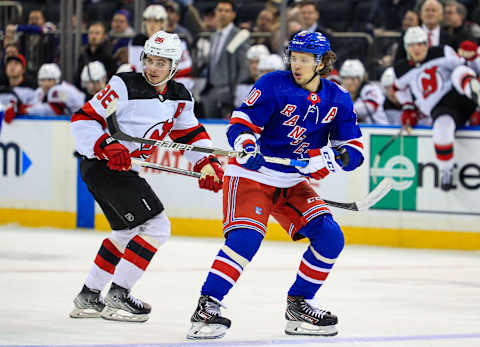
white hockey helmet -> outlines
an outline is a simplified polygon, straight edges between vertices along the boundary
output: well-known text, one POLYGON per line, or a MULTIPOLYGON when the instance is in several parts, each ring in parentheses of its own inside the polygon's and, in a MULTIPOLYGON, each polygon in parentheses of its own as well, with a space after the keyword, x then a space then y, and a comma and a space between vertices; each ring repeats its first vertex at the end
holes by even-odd
POLYGON ((125 63, 126 64, 121 64, 118 68, 116 72, 118 75, 118 73, 129 72, 133 72, 135 71, 135 67, 134 65, 125 63))
POLYGON ((56 81, 57 83, 60 82, 61 75, 61 71, 57 64, 53 63, 48 63, 50 64, 43 64, 40 68, 38 72, 38 80, 51 79, 56 81))
POLYGON ((143 18, 144 20, 149 19, 162 20, 166 20, 167 18, 167 13, 165 9, 162 5, 158 5, 154 4, 156 5, 151 5, 146 8, 143 13, 143 18))
POLYGON ((246 56, 248 60, 256 59, 260 59, 260 57, 264 56, 268 56, 270 53, 268 49, 265 45, 261 44, 257 44, 250 47, 247 51, 246 56))
POLYGON ((421 27, 417 26, 417 27, 409 27, 405 33, 403 40, 405 49, 407 52, 407 49, 408 45, 416 43, 423 43, 427 44, 428 42, 428 37, 426 32, 421 27))
MULTIPOLYGON (((168 33, 163 31, 159 31, 154 34, 145 42, 144 49, 141 55, 141 61, 143 62, 146 55, 149 55, 166 58, 171 60, 171 67, 169 75, 165 80, 155 84, 150 83, 146 77, 146 79, 149 84, 156 86, 163 84, 172 78, 176 72, 180 60, 183 52, 183 46, 178 34, 168 33)), ((143 72, 144 78, 146 74, 143 72)))
POLYGON ((366 71, 363 64, 360 60, 356 59, 347 59, 342 65, 340 69, 339 74, 341 78, 350 77, 354 78, 355 77, 360 78, 362 81, 365 77, 366 71))
POLYGON ((394 84, 395 76, 394 70, 393 67, 388 67, 383 73, 381 77, 380 82, 381 86, 385 89, 393 85, 394 84))
POLYGON ((89 82, 97 82, 102 80, 106 80, 107 76, 106 70, 103 64, 99 61, 93 61, 84 66, 81 73, 81 83, 83 88, 87 88, 89 82))
POLYGON ((267 70, 270 71, 278 70, 282 70, 284 69, 284 65, 283 60, 279 55, 275 54, 269 54, 271 55, 261 56, 260 58, 258 66, 258 70, 261 71, 267 70))

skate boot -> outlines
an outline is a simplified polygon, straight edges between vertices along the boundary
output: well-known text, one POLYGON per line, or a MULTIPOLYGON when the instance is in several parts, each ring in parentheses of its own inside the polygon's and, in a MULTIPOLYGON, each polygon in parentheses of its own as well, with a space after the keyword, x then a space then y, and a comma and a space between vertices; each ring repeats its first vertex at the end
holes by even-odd
POLYGON ((101 317, 107 320, 134 322, 143 322, 147 321, 149 317, 148 315, 151 311, 151 306, 130 294, 129 290, 114 283, 112 283, 109 291, 105 298, 105 307, 101 313, 101 317))
POLYGON ((69 314, 71 318, 99 318, 101 313, 105 306, 103 297, 101 295, 99 290, 89 289, 85 284, 81 291, 75 298, 73 302, 76 307, 69 314))
POLYGON ((475 103, 476 101, 477 106, 480 106, 480 82, 478 79, 474 78, 469 81, 469 82, 471 90, 471 98, 475 103))
POLYGON ((451 169, 442 169, 441 171, 440 186, 443 191, 448 191, 453 188, 453 170, 451 169))
POLYGON ((311 300, 307 300, 302 296, 288 296, 287 301, 287 307, 285 315, 287 322, 285 333, 289 335, 308 335, 333 336, 337 334, 336 325, 338 321, 336 316, 327 311, 316 308, 312 303, 311 300))
POLYGON ((192 325, 187 335, 187 338, 192 339, 212 339, 224 337, 226 331, 231 325, 231 321, 228 319, 220 315, 220 306, 224 307, 217 299, 203 294, 199 299, 198 305, 194 313, 191 318, 192 325))

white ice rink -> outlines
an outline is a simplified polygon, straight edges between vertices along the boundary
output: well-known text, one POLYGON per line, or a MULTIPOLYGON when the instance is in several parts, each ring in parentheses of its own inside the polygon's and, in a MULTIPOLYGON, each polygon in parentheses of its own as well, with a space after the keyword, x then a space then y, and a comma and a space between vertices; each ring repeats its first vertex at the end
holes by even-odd
POLYGON ((480 347, 480 252, 440 251, 347 246, 326 283, 317 296, 323 308, 328 308, 339 317, 338 336, 329 338, 291 337, 283 334, 286 293, 295 276, 301 255, 306 247, 304 243, 265 242, 257 255, 224 301, 229 308, 222 313, 232 320, 232 327, 223 340, 192 342, 185 339, 190 317, 196 305, 201 285, 214 256, 222 243, 222 239, 173 238, 159 250, 146 273, 134 289, 134 294, 153 305, 149 321, 143 324, 111 322, 100 319, 72 319, 67 316, 73 306, 72 300, 80 289, 102 240, 108 234, 99 232, 17 228, 5 226, 0 229, 0 345, 131 346, 277 346, 391 346, 480 347))

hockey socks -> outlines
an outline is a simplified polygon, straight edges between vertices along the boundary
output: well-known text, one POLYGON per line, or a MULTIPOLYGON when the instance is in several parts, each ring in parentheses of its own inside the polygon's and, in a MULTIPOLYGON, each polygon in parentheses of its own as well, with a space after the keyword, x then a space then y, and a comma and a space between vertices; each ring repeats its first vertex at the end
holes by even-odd
POLYGON ((107 237, 102 243, 100 248, 94 261, 94 264, 89 273, 85 282, 85 285, 90 289, 102 291, 106 285, 112 278, 116 267, 122 257, 122 253, 116 245, 107 237))
POLYGON ((133 286, 143 274, 155 254, 160 243, 150 236, 144 235, 137 235, 130 240, 126 247, 122 258, 117 267, 113 278, 113 282, 122 287, 130 290, 133 286))
POLYGON ((201 290, 201 295, 209 295, 221 301, 237 281, 246 265, 249 263, 258 250, 264 237, 256 231, 244 228, 239 228, 231 231, 228 235, 225 244, 220 250, 216 256, 201 290))
POLYGON ((342 250, 344 245, 343 233, 337 223, 333 220, 332 216, 329 214, 317 218, 299 231, 304 235, 310 239, 310 245, 303 255, 297 274, 296 279, 288 293, 289 296, 301 296, 308 300, 313 298, 328 276, 338 256, 342 250))

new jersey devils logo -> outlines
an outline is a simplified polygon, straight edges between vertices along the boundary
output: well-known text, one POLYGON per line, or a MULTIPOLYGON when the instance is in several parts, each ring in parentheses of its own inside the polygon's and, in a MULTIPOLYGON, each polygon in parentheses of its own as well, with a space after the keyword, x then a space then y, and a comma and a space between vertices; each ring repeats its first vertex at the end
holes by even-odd
MULTIPOLYGON (((153 126, 147 131, 143 137, 149 139, 157 140, 161 140, 165 138, 169 133, 172 128, 174 123, 173 119, 170 119, 164 122, 158 123, 153 126)), ((131 153, 131 156, 139 158, 146 159, 157 149, 153 145, 142 144, 139 149, 131 153)))

